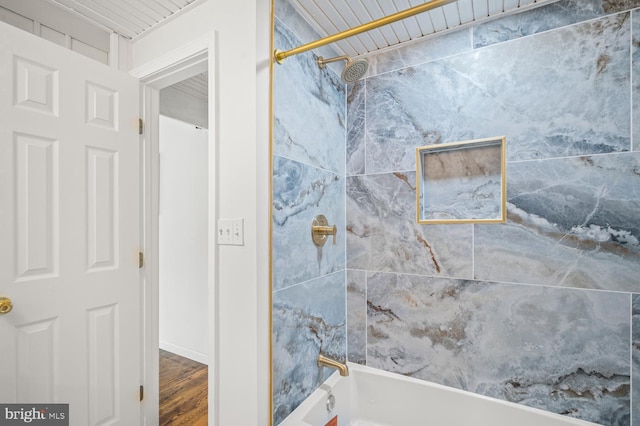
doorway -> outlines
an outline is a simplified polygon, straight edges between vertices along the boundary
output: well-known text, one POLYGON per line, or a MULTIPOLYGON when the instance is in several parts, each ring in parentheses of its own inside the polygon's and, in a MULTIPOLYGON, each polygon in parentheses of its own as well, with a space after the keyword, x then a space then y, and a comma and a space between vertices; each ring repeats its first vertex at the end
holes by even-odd
MULTIPOLYGON (((142 83, 144 128, 143 134, 144 154, 144 165, 143 176, 145 195, 143 199, 144 227, 142 238, 145 254, 145 263, 141 278, 144 303, 144 341, 143 356, 145 392, 143 410, 146 424, 159 424, 160 364, 160 224, 160 146, 161 91, 173 85, 203 73, 208 73, 207 81, 214 79, 215 68, 211 62, 210 54, 215 44, 215 33, 204 36, 160 58, 152 63, 130 71, 132 75, 137 76, 142 83)), ((218 379, 216 317, 217 250, 213 228, 217 220, 216 183, 217 162, 214 132, 209 132, 206 138, 208 151, 205 156, 208 167, 205 180, 197 184, 208 188, 205 198, 207 209, 207 229, 203 230, 206 240, 206 249, 203 254, 206 258, 206 293, 204 297, 208 311, 206 315, 206 333, 205 346, 207 355, 208 401, 208 424, 216 424, 218 379)), ((213 102, 204 109, 211 128, 215 128, 215 110, 213 102)), ((215 99, 215 94, 210 84, 207 90, 207 99, 215 99)))
POLYGON ((158 284, 159 288, 159 425, 186 425, 207 424, 208 307, 207 303, 208 285, 208 135, 208 73, 204 72, 160 90, 159 143, 159 240, 158 284))

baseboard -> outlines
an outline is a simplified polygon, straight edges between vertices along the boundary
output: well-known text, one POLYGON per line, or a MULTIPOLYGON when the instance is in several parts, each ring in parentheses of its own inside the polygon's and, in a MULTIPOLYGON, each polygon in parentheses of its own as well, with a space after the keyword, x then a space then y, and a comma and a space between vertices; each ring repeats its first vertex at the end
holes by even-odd
POLYGON ((203 364, 208 365, 208 358, 207 354, 202 353, 176 345, 161 341, 159 343, 159 348, 178 355, 192 360, 203 364))

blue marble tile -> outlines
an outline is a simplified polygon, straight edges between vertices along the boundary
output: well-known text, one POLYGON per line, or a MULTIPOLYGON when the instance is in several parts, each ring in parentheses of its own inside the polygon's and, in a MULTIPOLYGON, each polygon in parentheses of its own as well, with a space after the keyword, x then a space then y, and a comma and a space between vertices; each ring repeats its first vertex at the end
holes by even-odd
POLYGON ((632 32, 633 36, 632 45, 632 79, 633 83, 632 92, 633 130, 632 132, 633 138, 633 151, 640 151, 640 10, 634 10, 632 13, 632 32))
POLYGON ((366 79, 366 173, 415 170, 415 148, 419 146, 506 135, 508 161, 624 151, 628 151, 630 144, 630 106, 628 101, 630 86, 630 14, 621 14, 502 44, 366 79))
POLYGON ((317 367, 317 357, 319 353, 341 361, 346 361, 346 328, 345 271, 337 273, 283 290, 274 292, 273 297, 273 332, 272 330, 274 424, 278 424, 327 378, 332 374, 333 370, 317 367))
MULTIPOLYGON (((321 37, 300 15, 294 6, 287 0, 274 0, 274 12, 276 19, 276 25, 284 25, 293 33, 297 36, 296 46, 287 45, 285 48, 276 41, 274 48, 285 51, 294 47, 320 39, 321 37)), ((329 44, 313 50, 316 55, 327 58, 339 56, 332 44, 329 44)), ((327 65, 337 73, 341 73, 341 68, 342 64, 338 63, 331 63, 327 65)), ((289 59, 285 59, 285 63, 289 61, 289 59)))
POLYGON ((351 269, 398 272, 465 278, 472 278, 472 225, 419 225, 416 221, 416 201, 415 172, 405 173, 396 173, 347 177, 347 266, 351 269))
POLYGON ((606 425, 628 425, 630 402, 630 363, 629 358, 630 302, 628 294, 505 284, 380 273, 368 275, 367 287, 368 319, 368 365, 492 397, 522 404, 606 425))
MULTIPOLYGON (((345 111, 345 86, 337 75, 328 69, 320 69, 315 61, 316 57, 311 52, 287 58, 284 64, 274 66, 274 154, 344 175, 345 169, 345 126, 346 122, 345 111)), ((301 41, 292 33, 276 21, 275 34, 276 44, 284 50, 298 45, 301 41)))
POLYGON ((434 37, 425 38, 425 40, 402 45, 397 48, 378 54, 367 57, 369 64, 369 70, 368 75, 373 76, 383 73, 443 58, 471 50, 471 29, 469 28, 434 37))
POLYGON ((640 0, 563 0, 517 14, 494 20, 473 27, 473 44, 475 48, 486 46, 535 34, 573 24, 601 17, 608 14, 626 11, 640 6, 640 0))
POLYGON ((366 271, 347 270, 347 337, 348 361, 366 365, 366 324, 367 314, 366 291, 366 271))
POLYGON ((339 175, 279 157, 274 157, 273 184, 273 244, 272 251, 273 273, 273 289, 277 290, 295 284, 344 269, 345 265, 345 211, 344 207, 345 179, 339 175), (315 247, 311 237, 311 228, 314 217, 320 214, 325 215, 330 225, 336 225, 338 230, 335 246, 330 238, 323 247, 315 247))
POLYGON ((632 343, 631 347, 632 355, 632 424, 640 424, 640 295, 634 294, 632 297, 632 343))
POLYGON ((640 266, 640 152, 596 156, 522 162, 509 164, 507 170, 508 223, 498 225, 477 225, 475 235, 475 275, 477 279, 625 291, 639 291, 640 266))
POLYGON ((365 89, 365 83, 361 80, 353 84, 347 85, 347 137, 346 160, 346 174, 349 175, 365 174, 365 89))

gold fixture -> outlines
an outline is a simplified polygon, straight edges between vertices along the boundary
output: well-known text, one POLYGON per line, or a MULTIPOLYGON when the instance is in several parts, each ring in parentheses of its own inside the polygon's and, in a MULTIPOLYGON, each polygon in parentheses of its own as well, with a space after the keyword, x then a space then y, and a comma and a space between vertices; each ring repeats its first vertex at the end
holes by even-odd
POLYGON ((335 62, 341 60, 345 60, 347 63, 341 74, 342 81, 347 84, 354 83, 363 77, 364 77, 369 67, 368 62, 364 59, 353 60, 347 55, 326 59, 321 56, 317 58, 317 63, 320 69, 324 69, 327 63, 335 62))
POLYGON ((0 315, 9 313, 12 309, 13 307, 12 302, 9 298, 5 297, 0 297, 0 315))
POLYGON ((342 55, 344 56, 340 56, 327 59, 321 56, 318 57, 317 61, 319 68, 324 69, 327 63, 335 62, 337 61, 344 60, 348 62, 352 61, 348 55, 342 55))
POLYGON ((285 58, 301 53, 363 33, 395 22, 445 5, 458 0, 434 0, 367 23, 303 45, 287 51, 283 51, 277 48, 274 52, 274 58, 277 63, 281 64, 285 58))
MULTIPOLYGON (((506 136, 488 138, 457 142, 436 144, 416 148, 416 219, 419 224, 505 223, 506 221, 506 136), (454 211, 441 211, 437 213, 441 216, 427 217, 426 213, 428 200, 425 188, 439 185, 438 179, 451 181, 460 180, 460 188, 465 186, 461 183, 469 178, 469 174, 500 179, 499 186, 491 192, 491 197, 487 196, 483 201, 485 207, 493 208, 492 215, 480 216, 457 217, 454 211)), ((439 200, 441 205, 448 204, 439 200)))
POLYGON ((349 372, 348 367, 346 363, 342 363, 332 359, 326 357, 321 354, 319 354, 317 359, 317 363, 318 367, 323 367, 323 366, 337 369, 340 373, 341 376, 348 376, 349 372))
POLYGON ((333 236, 333 244, 336 245, 336 239, 337 229, 336 225, 328 226, 328 221, 324 215, 318 215, 313 219, 312 224, 312 239, 315 245, 319 247, 324 246, 328 236, 331 235, 333 236))

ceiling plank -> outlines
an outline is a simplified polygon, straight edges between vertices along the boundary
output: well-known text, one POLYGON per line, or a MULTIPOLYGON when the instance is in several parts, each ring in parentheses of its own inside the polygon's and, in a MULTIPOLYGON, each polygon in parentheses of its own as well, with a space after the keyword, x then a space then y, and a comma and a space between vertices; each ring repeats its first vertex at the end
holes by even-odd
POLYGON ((441 8, 443 12, 447 24, 447 28, 453 28, 459 26, 461 23, 461 19, 458 11, 458 7, 457 2, 442 6, 441 8))
POLYGON ((147 28, 163 20, 164 18, 161 14, 139 1, 110 0, 111 4, 109 9, 114 11, 118 15, 126 19, 129 17, 136 17, 146 24, 147 28))
MULTIPOLYGON (((391 24, 390 25, 394 32, 397 36, 400 42, 404 42, 410 40, 411 38, 404 23, 404 20, 398 21, 391 24)), ((392 0, 378 0, 379 5, 383 11, 383 15, 379 17, 385 17, 393 14, 399 11, 394 4, 392 0)))
MULTIPOLYGON (((329 21, 331 21, 338 31, 335 32, 342 32, 351 29, 349 25, 345 20, 341 13, 335 8, 331 2, 323 1, 323 10, 329 21)), ((344 40, 346 42, 351 46, 351 48, 357 52, 365 52, 368 50, 361 41, 359 37, 351 37, 344 40)))
MULTIPOLYGON (((356 0, 349 2, 349 6, 356 16, 358 21, 358 25, 364 24, 372 21, 373 19, 367 10, 363 5, 361 1, 356 0)), ((385 37, 380 29, 376 29, 366 32, 372 39, 375 43, 378 49, 383 48, 388 46, 389 44, 385 37)))
POLYGON ((181 9, 179 7, 168 0, 139 0, 149 7, 152 8, 162 8, 160 13, 166 16, 176 12, 181 9))
POLYGON ((101 25, 112 29, 116 32, 126 37, 132 38, 133 37, 143 30, 143 28, 132 24, 128 25, 123 25, 118 21, 114 21, 108 18, 99 10, 97 10, 89 5, 86 6, 73 0, 54 0, 56 2, 101 25))
POLYGON ((484 19, 489 16, 489 11, 488 4, 487 0, 473 0, 473 4, 474 14, 475 20, 480 20, 484 19))
POLYGON ((447 23, 442 8, 437 8, 428 12, 431 18, 433 24, 436 31, 442 31, 447 29, 447 23))
MULTIPOLYGON (((322 30, 324 35, 331 35, 340 32, 340 30, 327 16, 318 6, 313 0, 303 0, 299 2, 311 17, 312 16, 322 30)), ((355 56, 359 53, 350 45, 348 41, 343 40, 337 43, 345 53, 350 56, 355 56)))
MULTIPOLYGON (((360 22, 353 11, 345 0, 332 0, 333 5, 340 14, 346 23, 348 28, 353 28, 359 26, 360 22)), ((367 32, 360 35, 359 37, 361 44, 363 44, 367 52, 377 50, 378 47, 376 43, 369 32, 367 32)))
POLYGON ((457 5, 461 23, 463 24, 471 22, 474 20, 473 5, 472 0, 458 0, 457 5))
POLYGON ((490 0, 488 1, 489 9, 489 16, 492 16, 500 13, 503 12, 504 7, 504 3, 503 0, 490 0))
MULTIPOLYGON (((384 17, 384 13, 377 2, 368 2, 364 6, 372 18, 372 20, 376 20, 384 17)), ((383 34, 387 42, 388 46, 394 45, 399 43, 399 39, 393 30, 388 24, 379 28, 383 34)))
MULTIPOLYGON (((415 16, 416 20, 420 26, 422 35, 426 35, 431 34, 435 32, 435 30, 431 21, 430 15, 427 13, 421 13, 415 16)), ((412 7, 417 6, 424 3, 419 0, 410 0, 410 4, 412 7)))
POLYGON ((173 3, 179 8, 182 8, 186 6, 192 2, 194 0, 169 0, 173 3))
MULTIPOLYGON (((409 35, 409 39, 413 39, 421 37, 423 34, 420 26, 415 16, 407 19, 402 20, 407 31, 409 35)), ((411 5, 408 0, 393 0, 397 11, 403 11, 411 8, 411 5)))

